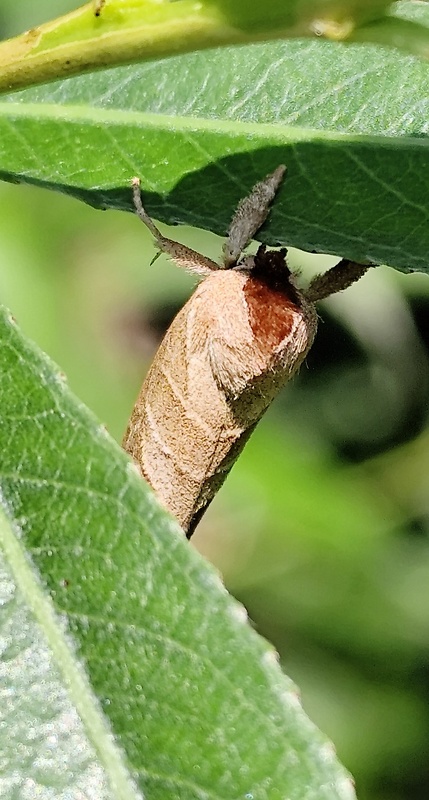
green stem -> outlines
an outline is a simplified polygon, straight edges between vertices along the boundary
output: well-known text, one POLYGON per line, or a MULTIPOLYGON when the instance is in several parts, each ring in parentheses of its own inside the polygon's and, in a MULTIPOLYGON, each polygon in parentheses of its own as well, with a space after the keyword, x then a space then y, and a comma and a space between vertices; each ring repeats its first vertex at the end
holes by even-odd
POLYGON ((267 0, 256 2, 252 0, 113 0, 105 0, 104 4, 89 3, 73 12, 0 44, 0 92, 9 92, 34 84, 42 83, 97 69, 218 46, 240 44, 284 38, 318 36, 334 40, 379 44, 400 49, 427 59, 429 54, 429 29, 419 24, 387 15, 389 0, 362 0, 267 0))
POLYGON ((255 30, 255 20, 252 25, 240 26, 220 5, 209 0, 170 2, 163 0, 107 0, 99 15, 95 14, 95 6, 91 3, 57 19, 0 44, 0 91, 12 91, 32 84, 46 82, 95 69, 182 53, 211 47, 308 34, 304 25, 295 25, 294 4, 285 10, 268 16, 269 24, 259 24, 259 30, 255 30))

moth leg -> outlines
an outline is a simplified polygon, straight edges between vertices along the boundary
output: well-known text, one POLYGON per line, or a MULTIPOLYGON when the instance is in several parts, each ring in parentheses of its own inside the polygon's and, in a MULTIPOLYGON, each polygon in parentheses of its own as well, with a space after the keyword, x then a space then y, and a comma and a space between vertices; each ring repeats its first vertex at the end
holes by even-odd
POLYGON ((318 301, 347 288, 360 279, 373 265, 368 264, 364 265, 347 259, 342 259, 339 263, 324 273, 315 276, 310 283, 305 293, 306 299, 312 302, 318 301))
POLYGON ((137 214, 141 220, 148 228, 152 234, 160 251, 169 255, 178 266, 205 277, 215 270, 220 269, 219 265, 215 262, 194 250, 182 244, 163 236, 147 213, 143 206, 140 187, 140 182, 139 178, 132 178, 133 202, 137 214))
POLYGON ((236 264, 240 255, 268 216, 270 205, 285 175, 286 169, 285 165, 280 165, 276 170, 254 186, 250 194, 239 203, 230 225, 228 236, 223 247, 223 259, 225 268, 230 268, 236 264))

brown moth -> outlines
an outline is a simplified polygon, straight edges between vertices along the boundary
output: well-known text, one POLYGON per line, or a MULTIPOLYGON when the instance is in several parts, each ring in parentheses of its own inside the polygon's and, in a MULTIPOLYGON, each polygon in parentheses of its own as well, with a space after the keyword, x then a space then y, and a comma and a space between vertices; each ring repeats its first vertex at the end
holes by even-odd
POLYGON ((138 179, 133 179, 133 198, 137 213, 152 233, 160 250, 169 254, 175 263, 205 277, 173 321, 160 346, 137 399, 123 442, 124 449, 132 456, 166 508, 175 515, 189 538, 226 477, 259 420, 281 388, 297 371, 313 343, 317 327, 316 301, 348 286, 364 274, 368 267, 344 260, 326 273, 314 279, 306 291, 299 288, 286 263, 286 249, 269 251, 261 244, 256 254, 242 256, 242 252, 268 215, 269 207, 284 176, 286 168, 282 165, 253 188, 251 194, 240 203, 232 221, 223 252, 223 265, 219 264, 161 234, 143 208, 138 179))

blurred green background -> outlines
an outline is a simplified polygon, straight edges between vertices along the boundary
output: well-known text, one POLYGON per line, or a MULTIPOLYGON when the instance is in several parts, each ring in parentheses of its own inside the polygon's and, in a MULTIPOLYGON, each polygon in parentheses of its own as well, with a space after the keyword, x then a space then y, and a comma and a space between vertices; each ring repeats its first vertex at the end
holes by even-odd
MULTIPOLYGON (((401 275, 387 268, 378 268, 349 291, 320 305, 320 333, 305 366, 269 411, 197 531, 193 542, 220 570, 230 591, 245 604, 257 630, 277 645, 285 671, 298 683, 307 714, 332 738, 341 759, 355 776, 359 800, 423 800, 429 797, 429 435, 429 278, 422 275, 401 275)), ((0 184, 0 295, 26 333, 62 367, 73 390, 103 421, 119 441, 140 385, 165 328, 196 283, 162 257, 150 266, 154 251, 144 226, 132 215, 96 211, 66 197, 31 188, 0 184)), ((77 6, 73 0, 40 0, 34 6, 3 0, 0 10, 0 34, 2 38, 77 6)), ((221 253, 221 240, 205 232, 182 228, 169 233, 216 259, 221 253)), ((303 271, 303 281, 335 262, 327 257, 316 257, 292 251, 291 264, 303 271)))

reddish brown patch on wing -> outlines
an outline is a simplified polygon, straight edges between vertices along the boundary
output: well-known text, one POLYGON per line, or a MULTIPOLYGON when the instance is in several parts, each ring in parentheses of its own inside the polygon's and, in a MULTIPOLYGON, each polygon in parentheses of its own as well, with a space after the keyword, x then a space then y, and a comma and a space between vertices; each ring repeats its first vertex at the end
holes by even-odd
POLYGON ((289 281, 290 272, 285 262, 285 251, 279 251, 266 252, 261 247, 255 265, 244 287, 244 294, 249 313, 249 322, 253 333, 261 345, 265 344, 268 353, 276 347, 290 334, 297 314, 300 310, 299 299, 296 289, 289 281))

